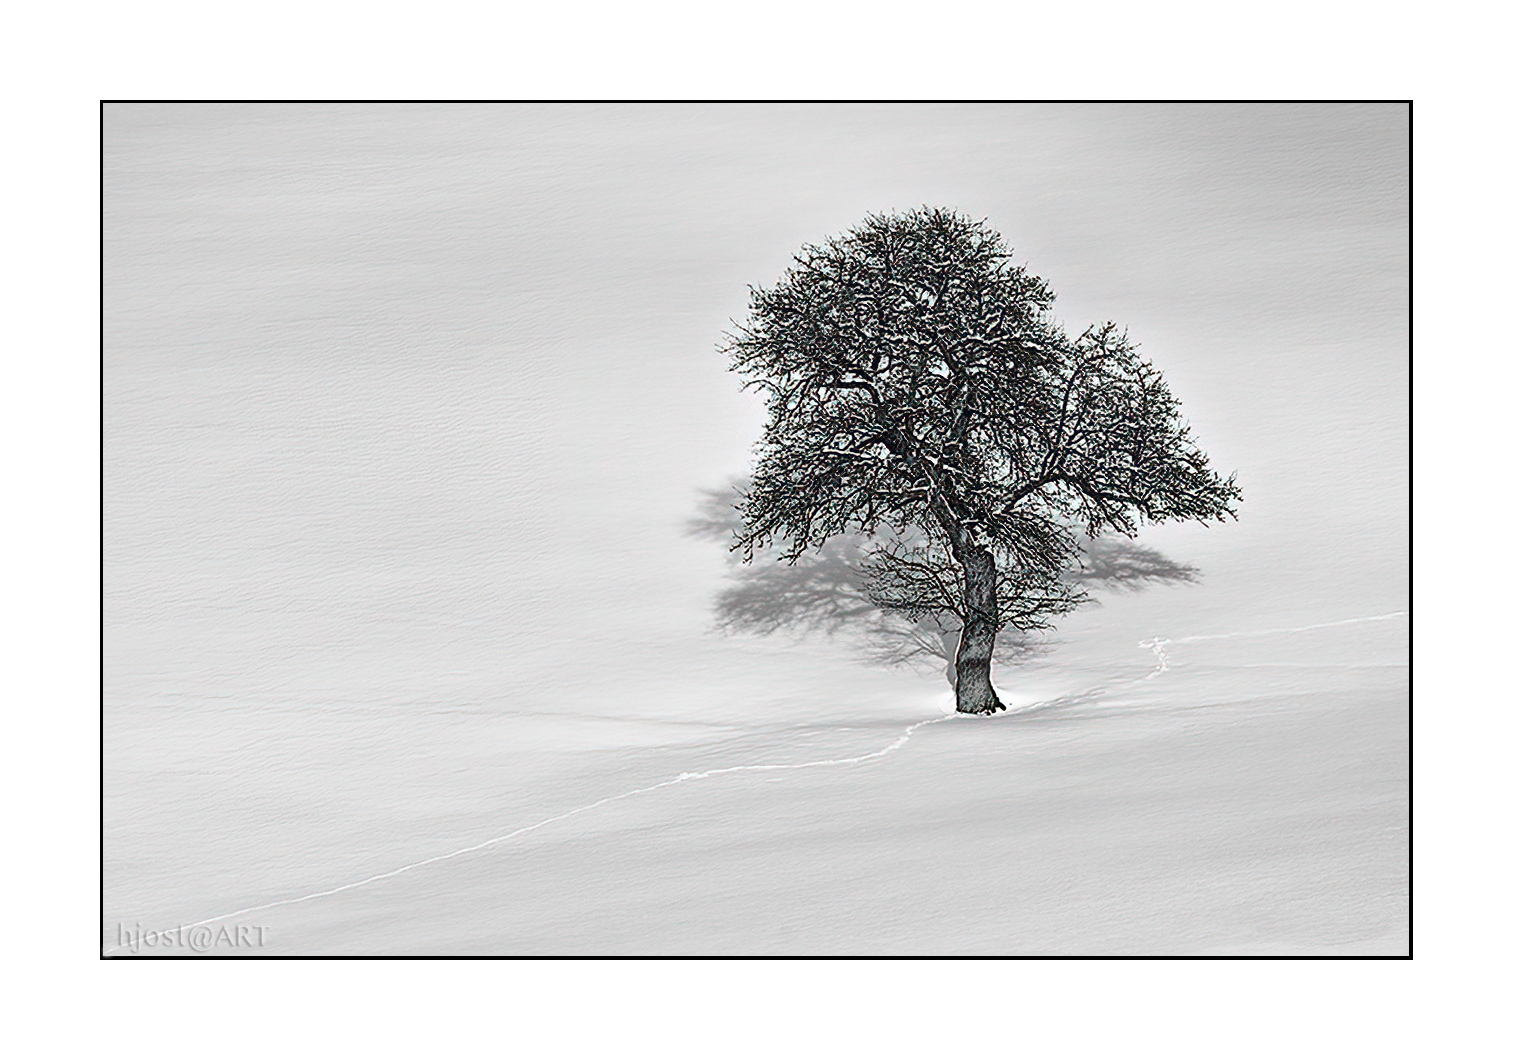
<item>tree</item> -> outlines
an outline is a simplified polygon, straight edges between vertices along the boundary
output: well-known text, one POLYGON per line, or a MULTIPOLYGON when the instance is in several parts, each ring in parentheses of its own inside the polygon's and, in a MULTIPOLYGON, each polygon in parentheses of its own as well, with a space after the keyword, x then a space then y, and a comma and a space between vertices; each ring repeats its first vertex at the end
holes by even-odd
POLYGON ((823 548, 827 540, 855 533, 868 540, 868 596, 879 608, 911 618, 950 616, 961 624, 955 659, 957 710, 990 714, 1003 706, 990 684, 994 641, 1006 626, 1021 631, 1045 628, 1084 599, 1081 589, 1060 575, 1081 557, 1079 533, 1093 539, 1112 531, 1133 539, 1142 523, 1233 518, 1241 489, 1210 470, 1163 379, 1115 324, 1094 325, 1072 340, 1049 315, 1054 296, 1045 282, 1010 262, 1011 252, 987 225, 946 209, 922 209, 894 215, 874 215, 846 234, 802 249, 777 285, 752 289, 749 316, 725 344, 734 370, 767 398, 768 418, 741 505, 736 547, 749 562, 756 550, 775 544, 789 564, 823 548))

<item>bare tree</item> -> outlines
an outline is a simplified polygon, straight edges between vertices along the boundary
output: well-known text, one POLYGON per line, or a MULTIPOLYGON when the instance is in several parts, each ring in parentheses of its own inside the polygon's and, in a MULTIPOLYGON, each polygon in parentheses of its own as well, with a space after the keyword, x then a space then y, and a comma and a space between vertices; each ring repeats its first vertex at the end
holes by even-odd
POLYGON ((865 562, 868 599, 881 609, 913 619, 950 616, 961 623, 955 658, 957 710, 989 714, 1003 707, 991 685, 991 663, 999 631, 1043 629, 1085 599, 1080 587, 1061 576, 1081 555, 1076 526, 1093 538, 1111 531, 1133 538, 1142 522, 1231 518, 1241 493, 1232 476, 1223 480, 1210 470, 1161 377, 1113 323, 1091 327, 1073 340, 1049 316, 1053 295, 1044 281, 1009 263, 1011 253, 986 225, 948 210, 926 209, 873 217, 846 234, 800 250, 793 267, 770 289, 752 288, 750 315, 726 344, 733 368, 766 397, 769 416, 748 490, 741 499, 738 547, 748 562, 763 547, 776 544, 790 564, 851 532, 872 543, 865 562))

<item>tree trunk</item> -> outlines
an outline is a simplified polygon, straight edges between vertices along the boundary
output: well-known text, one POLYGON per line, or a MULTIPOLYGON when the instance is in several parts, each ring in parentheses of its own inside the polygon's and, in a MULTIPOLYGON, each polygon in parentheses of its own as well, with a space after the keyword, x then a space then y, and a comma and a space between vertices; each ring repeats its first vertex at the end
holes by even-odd
POLYGON ((960 626, 950 627, 943 626, 939 634, 945 662, 944 675, 949 686, 954 690, 957 684, 956 665, 956 657, 960 647, 962 635, 960 626))
POLYGON ((964 567, 966 617, 955 659, 956 680, 955 685, 957 712, 973 714, 990 714, 1005 708, 991 686, 991 664, 998 623, 997 580, 994 558, 988 549, 970 546, 961 550, 960 559, 964 567))

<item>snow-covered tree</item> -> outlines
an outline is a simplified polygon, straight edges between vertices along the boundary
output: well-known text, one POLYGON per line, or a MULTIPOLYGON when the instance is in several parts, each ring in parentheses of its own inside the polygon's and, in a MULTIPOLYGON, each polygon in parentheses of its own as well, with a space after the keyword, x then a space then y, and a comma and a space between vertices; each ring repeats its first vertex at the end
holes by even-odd
POLYGON ((1003 707, 990 683, 993 648, 999 631, 1043 629, 1084 597, 1063 574, 1080 557, 1079 531, 1093 538, 1110 531, 1133 537, 1142 522, 1233 517, 1239 486, 1212 473, 1163 380, 1114 324, 1096 325, 1072 340, 1049 316, 1054 295, 1043 280, 1010 263, 1011 252, 987 225, 950 210, 923 209, 873 217, 842 236, 803 249, 777 285, 752 290, 750 314, 726 345, 734 370, 766 397, 769 416, 739 513, 738 548, 749 561, 756 550, 776 543, 789 563, 850 532, 868 539, 868 596, 877 606, 908 617, 955 616, 961 629, 954 664, 957 710, 988 714, 1003 707))

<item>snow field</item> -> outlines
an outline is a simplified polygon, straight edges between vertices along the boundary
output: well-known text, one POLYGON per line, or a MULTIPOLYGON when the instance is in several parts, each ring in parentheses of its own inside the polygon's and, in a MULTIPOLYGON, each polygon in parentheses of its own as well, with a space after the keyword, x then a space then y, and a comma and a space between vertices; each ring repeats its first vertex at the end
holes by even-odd
MULTIPOLYGON (((1406 946, 1405 681, 1393 666, 1295 663, 1281 686, 1262 664, 1189 660, 1121 683, 1152 695, 1122 699, 1120 684, 987 719, 935 714, 901 727, 874 716, 794 727, 671 726, 614 721, 599 742, 566 732, 599 727, 592 719, 434 715, 385 730, 352 725, 353 712, 328 718, 322 737, 391 776, 351 776, 354 788, 389 792, 379 805, 315 812, 282 777, 276 797, 239 801, 249 826, 218 845, 207 827, 200 859, 227 859, 210 873, 202 860, 193 879, 244 901, 195 918, 207 903, 160 877, 159 926, 254 922, 268 927, 269 952, 729 953, 1008 952, 1394 952, 1406 946), (512 827, 445 850, 440 835, 481 834, 489 816, 512 827), (290 881, 346 871, 347 879, 291 894, 290 881), (278 827, 280 804, 295 828, 278 827)), ((315 760, 311 797, 331 802, 338 760, 315 760)), ((1171 639, 1187 653, 1240 637, 1223 633, 1171 639)), ((1249 634, 1259 643, 1326 628, 1332 623, 1249 634)), ((149 851, 139 849, 135 872, 151 879, 149 851)), ((1389 624, 1396 616, 1372 616, 1338 625, 1389 624)), ((268 719, 263 709, 246 712, 244 726, 268 719)), ((218 804, 214 821, 236 812, 218 804)))

